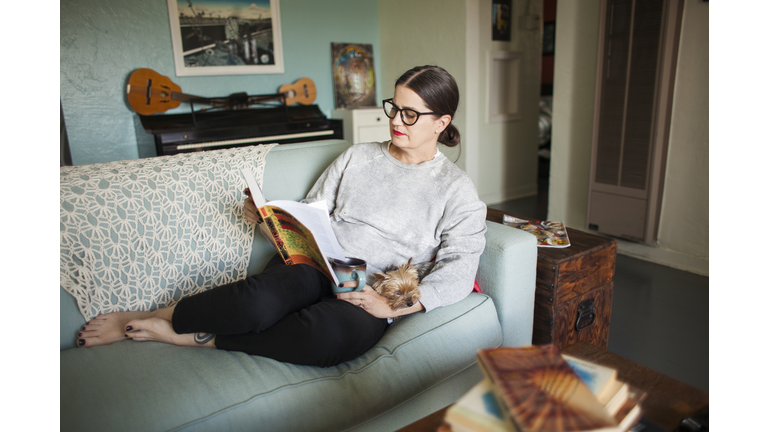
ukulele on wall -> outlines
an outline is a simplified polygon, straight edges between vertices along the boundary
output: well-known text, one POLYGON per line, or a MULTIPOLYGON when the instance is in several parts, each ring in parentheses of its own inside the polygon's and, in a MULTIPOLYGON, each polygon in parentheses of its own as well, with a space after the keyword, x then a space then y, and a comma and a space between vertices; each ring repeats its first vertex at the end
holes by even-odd
POLYGON ((241 108, 256 104, 280 100, 286 105, 297 103, 308 105, 315 101, 316 95, 316 89, 312 80, 308 78, 302 78, 291 84, 286 84, 280 87, 277 94, 250 96, 244 93, 235 94, 227 97, 207 98, 185 94, 181 92, 181 88, 167 77, 147 68, 141 68, 133 72, 129 79, 126 91, 129 104, 134 111, 141 115, 147 115, 164 112, 170 109, 178 107, 182 102, 210 105, 216 108, 241 108))

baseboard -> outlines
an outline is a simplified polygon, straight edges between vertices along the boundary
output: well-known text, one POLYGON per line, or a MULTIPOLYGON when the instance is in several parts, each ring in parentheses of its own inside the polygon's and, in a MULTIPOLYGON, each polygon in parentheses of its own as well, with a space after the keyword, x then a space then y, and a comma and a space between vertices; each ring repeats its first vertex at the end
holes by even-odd
POLYGON ((681 270, 704 276, 709 276, 709 260, 699 258, 683 254, 678 252, 657 248, 649 245, 616 239, 618 244, 618 253, 624 255, 681 270))

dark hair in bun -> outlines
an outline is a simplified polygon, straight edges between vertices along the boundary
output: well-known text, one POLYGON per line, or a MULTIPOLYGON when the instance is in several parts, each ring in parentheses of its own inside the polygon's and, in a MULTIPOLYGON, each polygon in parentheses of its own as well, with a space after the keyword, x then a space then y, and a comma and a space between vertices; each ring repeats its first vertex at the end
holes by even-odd
MULTIPOLYGON (((416 67, 404 73, 396 82, 395 87, 401 85, 414 91, 425 103, 428 108, 432 111, 450 115, 453 120, 459 101, 459 89, 453 77, 440 66, 429 66, 416 67)), ((438 142, 450 147, 454 147, 460 145, 461 136, 459 130, 451 122, 438 138, 438 142)))

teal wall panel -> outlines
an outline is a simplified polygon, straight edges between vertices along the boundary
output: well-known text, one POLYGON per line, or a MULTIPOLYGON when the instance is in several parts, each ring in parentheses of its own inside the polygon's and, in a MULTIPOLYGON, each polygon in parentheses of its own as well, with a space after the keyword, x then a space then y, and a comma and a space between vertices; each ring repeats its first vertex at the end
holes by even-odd
MULTIPOLYGON (((167 4, 165 0, 62 0, 60 6, 60 95, 66 123, 73 163, 77 165, 137 158, 146 154, 140 151, 135 128, 135 114, 125 102, 125 85, 132 71, 142 67, 150 68, 168 77, 182 88, 184 93, 207 97, 217 97, 239 92, 251 94, 273 94, 282 85, 307 76, 315 82, 318 92, 316 103, 328 118, 334 106, 330 46, 332 42, 364 43, 373 45, 377 95, 381 98, 378 32, 377 0, 281 0, 280 7, 285 73, 199 77, 176 77, 175 72, 167 4)), ((172 112, 188 112, 188 106, 183 104, 172 112)))

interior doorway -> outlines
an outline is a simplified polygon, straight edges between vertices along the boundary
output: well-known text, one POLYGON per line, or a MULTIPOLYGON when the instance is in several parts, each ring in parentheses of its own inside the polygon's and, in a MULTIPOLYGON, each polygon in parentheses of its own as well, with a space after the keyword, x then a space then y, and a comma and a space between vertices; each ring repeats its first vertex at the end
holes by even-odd
POLYGON ((492 205, 488 207, 508 212, 523 217, 541 220, 546 220, 548 215, 548 202, 551 144, 553 83, 555 47, 555 32, 557 0, 544 0, 542 15, 542 43, 539 109, 538 130, 538 158, 537 195, 513 200, 492 205))

